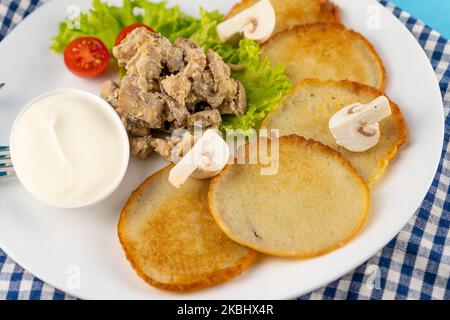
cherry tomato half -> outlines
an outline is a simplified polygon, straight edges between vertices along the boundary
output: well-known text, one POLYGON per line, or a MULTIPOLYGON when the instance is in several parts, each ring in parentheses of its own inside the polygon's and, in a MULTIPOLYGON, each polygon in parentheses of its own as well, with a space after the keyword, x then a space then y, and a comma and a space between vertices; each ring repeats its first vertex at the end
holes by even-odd
POLYGON ((121 43, 123 39, 125 39, 128 34, 134 30, 138 28, 143 27, 150 31, 151 32, 156 32, 152 28, 144 24, 140 23, 134 23, 136 24, 132 24, 124 28, 118 35, 116 39, 115 44, 116 46, 120 44, 121 43))
POLYGON ((110 54, 108 49, 104 43, 100 39, 93 37, 81 37, 74 40, 65 47, 64 52, 64 60, 65 64, 70 71, 78 76, 90 78, 95 77, 103 73, 108 67, 110 60, 110 54))

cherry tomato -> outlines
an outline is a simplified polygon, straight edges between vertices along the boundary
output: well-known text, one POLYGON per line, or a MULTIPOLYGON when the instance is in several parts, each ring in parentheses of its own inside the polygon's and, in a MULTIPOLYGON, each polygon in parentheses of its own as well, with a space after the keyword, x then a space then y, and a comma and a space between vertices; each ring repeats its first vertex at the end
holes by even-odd
POLYGON ((150 31, 151 32, 156 32, 152 28, 144 24, 140 23, 134 23, 136 24, 132 24, 124 28, 118 35, 116 39, 115 44, 116 46, 120 44, 121 43, 123 39, 125 39, 128 34, 137 28, 143 27, 150 31))
POLYGON ((64 60, 67 67, 71 72, 81 77, 85 77, 90 78, 95 77, 103 73, 108 67, 110 60, 110 54, 108 49, 104 43, 100 39, 93 37, 81 37, 74 40, 65 47, 64 52, 64 60))

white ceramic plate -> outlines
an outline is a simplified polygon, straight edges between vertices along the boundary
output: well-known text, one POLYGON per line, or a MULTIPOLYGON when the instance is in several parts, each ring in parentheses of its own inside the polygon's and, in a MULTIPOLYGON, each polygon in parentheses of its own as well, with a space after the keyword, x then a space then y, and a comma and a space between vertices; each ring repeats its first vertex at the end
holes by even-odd
MULTIPOLYGON (((410 134, 410 142, 388 169, 384 181, 373 191, 373 211, 363 231, 347 246, 322 257, 306 260, 288 260, 264 257, 246 273, 225 284, 195 293, 179 295, 154 289, 143 282, 134 272, 125 258, 116 235, 116 225, 121 208, 131 191, 150 174, 165 165, 157 156, 146 162, 132 161, 126 177, 121 187, 112 197, 93 208, 71 211, 56 210, 41 204, 32 198, 16 180, 0 181, 0 247, 22 266, 44 281, 74 296, 91 299, 175 299, 179 298, 212 299, 277 299, 290 298, 304 294, 337 279, 366 261, 393 238, 409 220, 420 205, 432 181, 440 158, 444 128, 443 106, 437 81, 426 55, 414 38, 398 20, 374 0, 334 0, 341 7, 343 23, 363 34, 372 42, 384 61, 388 72, 387 94, 398 103, 406 118, 410 134), (374 29, 367 24, 369 15, 379 15, 380 29, 374 29), (80 274, 80 287, 72 278, 80 274)), ((77 78, 66 71, 62 57, 49 51, 50 38, 57 33, 57 25, 65 16, 68 5, 75 4, 85 8, 89 1, 73 0, 50 1, 32 14, 0 43, 0 81, 7 84, 0 92, 0 145, 8 144, 8 137, 14 118, 27 101, 44 92, 63 87, 72 87, 98 93, 100 84, 107 78, 115 77, 114 72, 94 81, 77 78)), ((235 1, 180 0, 169 3, 179 3, 186 12, 196 14, 198 6, 226 12, 235 1)))

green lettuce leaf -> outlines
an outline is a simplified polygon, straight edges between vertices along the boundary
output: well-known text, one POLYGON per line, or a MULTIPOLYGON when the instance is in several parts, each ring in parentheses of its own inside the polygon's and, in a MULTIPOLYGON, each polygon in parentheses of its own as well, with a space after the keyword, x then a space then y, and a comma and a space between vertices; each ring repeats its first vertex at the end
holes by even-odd
POLYGON ((211 49, 217 52, 227 63, 245 65, 245 70, 238 72, 233 72, 233 77, 243 83, 247 93, 248 109, 243 117, 223 116, 222 129, 237 129, 246 130, 259 127, 266 115, 277 107, 283 95, 291 90, 291 84, 282 65, 272 67, 268 58, 260 59, 261 52, 259 43, 251 40, 243 39, 236 44, 230 43, 222 43, 217 35, 216 26, 225 18, 219 11, 208 12, 201 9, 199 18, 192 17, 182 12, 178 6, 168 7, 166 2, 155 3, 144 0, 124 0, 122 7, 111 6, 99 0, 93 0, 90 12, 80 14, 80 29, 76 30, 69 28, 67 22, 62 22, 59 27, 59 33, 53 40, 52 50, 61 53, 69 42, 81 36, 94 36, 99 38, 112 50, 117 34, 125 27, 131 24, 139 22, 148 25, 172 41, 182 38, 188 38, 196 43, 205 50, 211 49))
POLYGON ((242 82, 246 89, 248 106, 247 107, 247 113, 241 117, 224 116, 223 119, 222 129, 239 129, 246 130, 254 128, 258 128, 268 113, 274 110, 285 93, 289 92, 291 88, 291 84, 284 72, 284 67, 280 65, 272 67, 268 58, 261 59, 261 50, 258 42, 246 39, 240 40, 238 46, 234 47, 231 43, 222 43, 217 35, 216 28, 217 24, 223 21, 224 17, 218 11, 208 12, 201 10, 200 15, 201 27, 189 37, 193 41, 202 46, 205 50, 211 49, 217 52, 228 63, 246 66, 244 70, 239 72, 233 72, 232 77, 242 82))
POLYGON ((196 30, 200 28, 198 19, 185 14, 180 10, 179 6, 176 6, 169 8, 165 2, 156 3, 145 0, 134 0, 134 5, 144 10, 143 17, 143 23, 150 26, 173 42, 179 38, 187 38, 196 30))
POLYGON ((51 49, 57 52, 62 52, 67 44, 78 37, 89 36, 94 36, 101 39, 105 43, 107 47, 111 49, 114 45, 115 40, 118 34, 123 28, 131 23, 137 22, 136 18, 133 14, 133 0, 124 0, 124 6, 120 8, 110 6, 98 0, 92 0, 92 9, 87 13, 81 13, 80 18, 80 28, 78 29, 70 28, 67 21, 60 23, 59 30, 59 34, 53 39, 53 45, 51 49), (131 22, 133 18, 135 22, 131 22))

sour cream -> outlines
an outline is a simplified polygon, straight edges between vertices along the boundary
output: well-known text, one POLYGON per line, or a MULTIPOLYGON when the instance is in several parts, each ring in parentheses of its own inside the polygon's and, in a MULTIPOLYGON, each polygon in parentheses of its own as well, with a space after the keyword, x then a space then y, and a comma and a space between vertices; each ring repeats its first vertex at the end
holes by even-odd
POLYGON ((129 144, 126 131, 115 111, 104 100, 87 92, 75 90, 59 90, 37 98, 29 103, 18 116, 13 126, 10 143, 12 163, 19 180, 30 193, 43 202, 49 205, 62 208, 74 208, 92 205, 101 201, 113 193, 123 179, 128 165, 129 155, 129 144))

